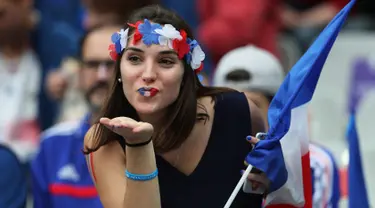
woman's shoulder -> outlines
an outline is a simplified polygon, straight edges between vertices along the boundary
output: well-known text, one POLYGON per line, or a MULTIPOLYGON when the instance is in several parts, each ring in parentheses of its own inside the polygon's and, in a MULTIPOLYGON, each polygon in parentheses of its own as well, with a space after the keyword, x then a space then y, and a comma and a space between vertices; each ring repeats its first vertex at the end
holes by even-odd
MULTIPOLYGON (((248 103, 246 95, 242 92, 236 91, 229 91, 225 92, 217 93, 215 96, 215 101, 217 106, 222 106, 222 108, 227 109, 231 108, 235 108, 239 110, 244 110, 246 107, 248 110, 249 103, 248 103)), ((233 110, 235 109, 230 109, 233 110)))
POLYGON ((244 92, 234 91, 230 91, 228 92, 218 93, 216 96, 215 110, 222 112, 227 112, 235 117, 239 120, 243 119, 251 123, 252 129, 256 132, 262 132, 265 130, 264 121, 260 109, 256 105, 244 92))

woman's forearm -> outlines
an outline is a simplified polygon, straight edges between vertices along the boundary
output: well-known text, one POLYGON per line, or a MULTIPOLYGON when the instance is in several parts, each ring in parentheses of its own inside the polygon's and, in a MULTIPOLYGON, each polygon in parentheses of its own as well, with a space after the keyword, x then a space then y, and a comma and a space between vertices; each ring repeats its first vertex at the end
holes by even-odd
MULTIPOLYGON (((158 177, 153 178, 153 179, 145 181, 138 181, 127 178, 125 198, 124 199, 124 208, 159 208, 161 207, 159 187, 158 181, 158 177)), ((153 172, 157 169, 156 165, 155 154, 152 142, 144 146, 138 147, 126 147, 126 167, 127 171, 133 174, 149 174, 153 172)))

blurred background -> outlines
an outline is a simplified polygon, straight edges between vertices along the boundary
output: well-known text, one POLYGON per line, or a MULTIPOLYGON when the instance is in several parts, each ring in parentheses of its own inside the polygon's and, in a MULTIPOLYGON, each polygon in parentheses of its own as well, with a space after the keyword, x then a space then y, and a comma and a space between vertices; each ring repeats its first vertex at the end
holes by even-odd
MULTIPOLYGON (((30 173, 30 163, 39 152, 42 132, 61 122, 80 120, 87 112, 87 108, 84 104, 79 83, 80 57, 82 52, 80 41, 86 31, 101 25, 125 24, 129 13, 140 7, 151 4, 159 4, 175 11, 187 21, 206 53, 205 67, 202 74, 202 82, 207 85, 212 85, 218 63, 230 51, 251 44, 274 55, 282 65, 283 75, 293 66, 327 24, 349 1, 343 0, 156 0, 0 0, 0 143, 14 154, 21 170, 19 177, 24 177, 27 182, 28 207, 32 207, 33 195, 30 173)), ((375 0, 364 0, 357 3, 336 42, 324 67, 311 107, 311 140, 327 148, 333 155, 340 169, 341 207, 346 207, 347 186, 346 173, 349 157, 346 135, 349 111, 355 105, 357 109, 357 124, 364 171, 369 199, 375 205, 375 167, 371 160, 375 158, 375 12, 375 0)), ((0 177, 11 183, 6 177, 13 179, 18 176, 0 158, 0 177)), ((0 198, 9 194, 0 183, 0 198)), ((24 190, 24 186, 18 190, 15 186, 13 192, 24 190)))

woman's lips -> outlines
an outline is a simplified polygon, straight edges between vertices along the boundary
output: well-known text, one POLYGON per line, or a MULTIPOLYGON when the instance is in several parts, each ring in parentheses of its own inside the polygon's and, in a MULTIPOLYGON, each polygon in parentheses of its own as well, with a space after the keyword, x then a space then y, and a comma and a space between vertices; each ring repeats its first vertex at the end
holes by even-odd
POLYGON ((147 97, 152 97, 156 95, 159 91, 158 89, 150 87, 144 87, 140 88, 137 90, 142 96, 147 97))

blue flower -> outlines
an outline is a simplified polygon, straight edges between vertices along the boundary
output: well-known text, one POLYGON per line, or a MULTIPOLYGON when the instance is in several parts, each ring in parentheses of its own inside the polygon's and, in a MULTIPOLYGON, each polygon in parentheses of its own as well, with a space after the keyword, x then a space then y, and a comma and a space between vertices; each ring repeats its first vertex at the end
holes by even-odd
POLYGON ((155 29, 160 29, 163 27, 159 24, 151 24, 149 20, 145 19, 143 23, 139 25, 139 31, 142 35, 142 40, 146 45, 157 44, 159 43, 159 34, 155 33, 155 29))
POLYGON ((120 41, 117 41, 115 44, 116 53, 119 54, 121 53, 121 46, 120 41))
POLYGON ((199 74, 197 75, 200 82, 202 83, 204 80, 204 79, 203 75, 199 74))
POLYGON ((191 52, 190 52, 186 54, 185 57, 187 63, 190 64, 191 60, 192 60, 192 56, 191 52))
POLYGON ((119 41, 121 37, 120 38, 120 34, 118 34, 117 32, 115 33, 111 36, 111 40, 114 44, 115 43, 119 41))
POLYGON ((189 39, 191 38, 187 38, 187 43, 188 43, 190 47, 190 51, 194 51, 193 50, 198 44, 199 43, 195 40, 189 39))

